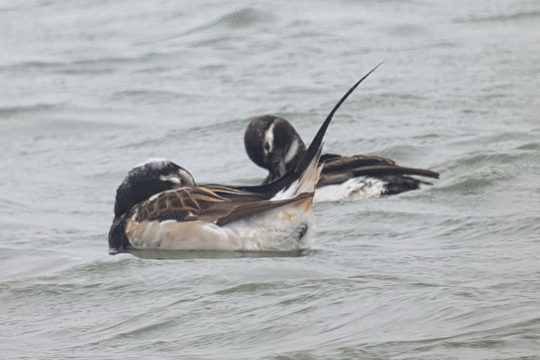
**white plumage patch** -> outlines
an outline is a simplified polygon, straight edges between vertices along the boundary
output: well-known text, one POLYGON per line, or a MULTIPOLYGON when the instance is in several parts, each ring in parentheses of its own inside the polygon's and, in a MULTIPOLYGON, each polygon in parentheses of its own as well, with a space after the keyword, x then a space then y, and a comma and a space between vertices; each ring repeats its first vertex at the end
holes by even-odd
POLYGON ((294 159, 297 154, 299 147, 299 141, 296 137, 289 148, 289 149, 286 154, 284 160, 285 164, 287 164, 292 160, 294 159))
POLYGON ((174 183, 175 184, 180 184, 181 182, 177 175, 170 175, 164 176, 166 175, 161 175, 159 178, 161 181, 174 183))
POLYGON ((273 151, 274 137, 274 123, 271 124, 271 125, 265 133, 264 141, 264 145, 268 144, 269 147, 267 151, 266 146, 264 146, 264 150, 267 154, 268 153, 273 151))
POLYGON ((288 187, 281 190, 275 195, 274 196, 271 200, 281 200, 290 199, 294 197, 298 192, 298 189, 300 180, 296 180, 290 185, 288 187))
POLYGON ((298 249, 304 249, 308 247, 308 238, 306 235, 312 221, 313 215, 312 199, 308 198, 301 206, 290 205, 274 209, 268 212, 245 219, 240 220, 226 225, 222 228, 232 233, 242 240, 244 250, 255 250, 286 251, 298 249))
POLYGON ((347 200, 357 200, 380 196, 385 190, 386 182, 379 179, 364 177, 358 177, 356 178, 352 178, 340 184, 322 186, 316 190, 314 200, 316 202, 332 201, 347 200))

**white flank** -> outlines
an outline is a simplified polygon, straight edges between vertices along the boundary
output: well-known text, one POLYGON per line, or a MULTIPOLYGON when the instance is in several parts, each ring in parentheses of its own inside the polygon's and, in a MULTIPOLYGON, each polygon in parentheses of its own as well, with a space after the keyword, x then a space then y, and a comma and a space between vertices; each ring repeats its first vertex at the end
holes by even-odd
POLYGON ((172 250, 220 250, 233 251, 237 250, 260 251, 285 251, 308 248, 306 233, 310 226, 313 215, 312 201, 309 197, 303 204, 292 204, 271 210, 249 218, 236 221, 221 227, 212 223, 197 221, 178 222, 172 220, 160 222, 156 221, 139 223, 135 221, 127 221, 126 232, 134 248, 158 248, 172 250))
POLYGON ((283 206, 255 216, 230 223, 223 227, 227 232, 234 234, 242 241, 244 250, 256 250, 285 251, 308 248, 308 237, 306 233, 311 225, 313 216, 313 208, 311 204, 311 199, 306 199, 307 204, 299 207, 292 205, 283 206))
POLYGON ((336 201, 345 200, 357 200, 380 196, 385 190, 386 182, 378 179, 365 177, 358 177, 356 178, 352 178, 340 184, 323 186, 317 189, 315 193, 314 202, 336 201))

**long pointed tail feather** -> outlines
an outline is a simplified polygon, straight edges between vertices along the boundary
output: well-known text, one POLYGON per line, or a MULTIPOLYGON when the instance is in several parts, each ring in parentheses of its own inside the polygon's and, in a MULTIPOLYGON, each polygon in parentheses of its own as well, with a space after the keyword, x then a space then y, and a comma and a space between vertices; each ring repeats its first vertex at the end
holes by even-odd
POLYGON ((322 150, 322 146, 321 146, 315 156, 301 176, 299 180, 299 186, 297 191, 298 193, 309 192, 315 192, 324 165, 320 162, 320 158, 322 150))
POLYGON ((335 113, 345 101, 360 84, 384 62, 381 62, 354 84, 347 92, 338 102, 331 111, 319 129, 308 149, 303 163, 299 163, 301 164, 297 167, 300 168, 307 165, 315 155, 319 147, 322 146, 322 141, 329 125, 335 113))

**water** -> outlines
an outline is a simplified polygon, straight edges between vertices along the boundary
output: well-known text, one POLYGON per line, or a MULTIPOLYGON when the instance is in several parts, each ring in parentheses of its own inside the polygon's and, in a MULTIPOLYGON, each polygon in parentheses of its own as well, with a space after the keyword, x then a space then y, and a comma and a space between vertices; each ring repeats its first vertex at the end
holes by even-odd
POLYGON ((306 359, 540 359, 540 186, 540 78, 540 6, 537 1, 389 1, 207 2, 203 4, 162 1, 0 1, 0 297, 0 352, 2 359, 59 358, 306 359), (107 240, 116 188, 132 166, 152 157, 165 157, 187 168, 199 182, 256 184, 266 175, 248 160, 241 140, 250 118, 269 113, 290 119, 304 139, 310 139, 335 102, 361 76, 381 61, 386 61, 344 104, 328 130, 324 150, 344 154, 369 154, 390 157, 402 165, 439 171, 442 177, 431 187, 393 197, 351 202, 317 204, 311 250, 298 254, 148 253, 109 256, 107 240))

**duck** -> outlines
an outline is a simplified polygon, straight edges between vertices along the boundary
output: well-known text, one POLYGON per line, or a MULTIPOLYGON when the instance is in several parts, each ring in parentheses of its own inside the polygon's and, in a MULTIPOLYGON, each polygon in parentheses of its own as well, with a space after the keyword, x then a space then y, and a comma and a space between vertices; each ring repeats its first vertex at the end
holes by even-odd
POLYGON ((183 167, 164 159, 152 159, 133 168, 119 186, 116 193, 113 222, 108 235, 110 251, 114 253, 142 249, 240 251, 288 251, 308 248, 307 236, 313 217, 313 198, 322 169, 320 160, 325 132, 334 114, 349 95, 377 68, 379 64, 354 84, 333 108, 323 123, 309 146, 297 160, 297 165, 278 179, 257 186, 235 186, 215 184, 197 185, 192 175, 183 167))
POLYGON ((312 201, 315 184, 321 169, 316 165, 320 152, 310 165, 296 181, 296 189, 292 183, 283 187, 283 193, 276 192, 277 188, 267 187, 249 190, 238 187, 219 185, 210 185, 197 186, 193 177, 188 171, 171 161, 164 159, 152 159, 133 168, 117 189, 113 223, 109 232, 109 247, 112 253, 139 249, 248 251, 252 250, 275 251, 286 251, 305 248, 307 243, 303 240, 307 232, 312 211, 312 201), (287 190, 292 194, 288 197, 287 190))
MULTIPOLYGON (((398 194, 408 191, 419 189, 421 185, 432 185, 432 183, 411 176, 419 176, 436 179, 440 178, 438 173, 434 171, 400 166, 390 159, 379 156, 356 155, 348 156, 327 153, 321 156, 320 161, 323 167, 314 198, 315 202, 347 200, 356 200, 398 194)), ((296 167, 306 152, 306 146, 297 131, 286 119, 272 115, 264 115, 251 120, 244 134, 244 143, 247 154, 251 161, 269 172, 263 184, 274 181, 296 167)))

